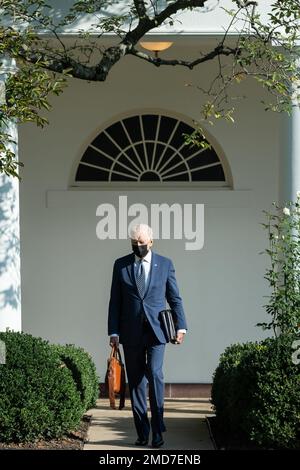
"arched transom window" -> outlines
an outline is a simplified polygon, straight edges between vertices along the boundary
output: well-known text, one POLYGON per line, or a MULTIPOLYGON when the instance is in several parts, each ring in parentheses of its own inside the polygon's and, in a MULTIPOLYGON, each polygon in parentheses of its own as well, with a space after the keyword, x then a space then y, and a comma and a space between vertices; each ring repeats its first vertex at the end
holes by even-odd
POLYGON ((114 123, 101 132, 86 149, 77 168, 75 179, 75 183, 102 182, 102 183, 119 182, 137 183, 144 182, 151 184, 171 183, 212 182, 227 184, 223 166, 214 148, 206 149, 185 145, 184 134, 191 134, 194 129, 186 123, 178 119, 164 115, 152 114, 148 113, 124 118, 114 123))

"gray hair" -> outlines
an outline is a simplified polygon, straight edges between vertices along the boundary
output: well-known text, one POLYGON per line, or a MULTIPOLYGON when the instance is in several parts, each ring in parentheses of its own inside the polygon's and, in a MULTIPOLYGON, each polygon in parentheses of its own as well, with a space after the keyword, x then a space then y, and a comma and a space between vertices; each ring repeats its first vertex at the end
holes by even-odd
POLYGON ((134 226, 133 226, 130 231, 130 235, 131 239, 137 240, 138 239, 142 236, 149 240, 153 240, 153 231, 151 227, 146 224, 138 224, 134 226))

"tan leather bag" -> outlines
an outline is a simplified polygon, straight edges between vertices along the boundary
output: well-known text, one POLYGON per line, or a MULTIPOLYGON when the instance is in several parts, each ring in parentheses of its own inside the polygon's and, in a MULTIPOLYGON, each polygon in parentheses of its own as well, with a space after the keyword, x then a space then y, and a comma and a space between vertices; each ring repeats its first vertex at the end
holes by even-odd
POLYGON ((120 350, 117 346, 113 346, 110 356, 107 362, 107 370, 105 378, 105 382, 109 397, 110 407, 116 410, 116 395, 119 395, 120 401, 119 405, 119 409, 124 408, 125 404, 125 369, 124 365, 122 361, 120 350))

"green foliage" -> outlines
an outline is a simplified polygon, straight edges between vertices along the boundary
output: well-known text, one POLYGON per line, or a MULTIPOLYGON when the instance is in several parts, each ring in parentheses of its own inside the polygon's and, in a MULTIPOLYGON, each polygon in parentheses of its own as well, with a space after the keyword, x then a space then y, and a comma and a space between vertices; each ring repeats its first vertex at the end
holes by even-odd
POLYGON ((85 410, 93 407, 96 405, 96 401, 99 395, 99 382, 94 363, 89 353, 87 353, 84 349, 71 345, 54 345, 53 347, 58 353, 61 359, 70 370, 72 373, 73 378, 76 384, 85 410))
POLYGON ((236 86, 250 78, 255 80, 269 92, 270 100, 262 102, 266 110, 291 112, 292 107, 300 104, 300 96, 297 88, 300 78, 298 43, 300 39, 299 24, 300 17, 299 0, 273 1, 267 20, 261 16, 256 7, 257 2, 251 1, 233 0, 231 9, 227 10, 228 24, 221 25, 225 32, 218 44, 208 51, 200 51, 198 58, 190 60, 178 58, 167 60, 142 53, 135 48, 144 36, 164 24, 172 25, 177 21, 176 14, 182 11, 193 10, 198 15, 202 15, 207 4, 203 0, 162 1, 155 0, 150 2, 106 0, 78 0, 72 3, 68 11, 62 16, 57 4, 58 12, 44 0, 0 0, 1 19, 0 26, 0 54, 16 59, 18 71, 10 76, 4 101, 0 106, 0 171, 12 176, 18 176, 18 163, 5 135, 5 123, 13 118, 16 123, 33 122, 42 127, 48 122, 43 112, 50 110, 49 97, 61 93, 70 77, 91 81, 104 81, 114 65, 126 55, 132 55, 138 60, 145 60, 156 66, 183 66, 191 70, 198 66, 205 66, 206 62, 214 60, 218 69, 216 75, 210 82, 193 85, 203 96, 199 112, 198 131, 187 139, 188 143, 205 148, 206 143, 203 137, 202 121, 212 124, 221 118, 233 123, 235 109, 231 100, 238 100, 236 86), (107 47, 100 46, 99 41, 104 33, 112 33, 116 40, 107 47), (69 45, 62 34, 65 28, 75 30, 78 38, 69 45), (87 31, 79 27, 85 14, 91 22, 92 28, 87 31), (110 6, 118 7, 119 14, 111 14, 110 6))
POLYGON ((6 364, 0 364, 0 440, 4 442, 18 442, 31 441, 41 438, 53 438, 58 437, 78 426, 84 409, 71 372, 60 359, 58 353, 45 341, 27 334, 7 331, 0 333, 0 338, 6 345, 6 364))
POLYGON ((199 127, 198 127, 191 133, 193 134, 183 134, 183 136, 185 140, 185 144, 192 148, 196 147, 204 149, 209 149, 211 148, 211 144, 207 141, 203 129, 199 127))
POLYGON ((22 163, 15 160, 15 155, 11 147, 15 144, 15 142, 8 133, 4 132, 0 133, 0 156, 1 154, 0 163, 0 173, 4 173, 8 176, 19 177, 17 170, 19 166, 23 166, 22 163))
POLYGON ((116 2, 105 0, 77 0, 70 9, 70 13, 66 16, 65 21, 72 22, 78 17, 78 14, 91 14, 96 13, 100 11, 106 7, 116 2))
MULTIPOLYGON (((11 144, 13 139, 7 132, 7 123, 11 121, 17 124, 28 122, 33 122, 38 126, 43 127, 48 123, 48 119, 40 113, 42 111, 48 111, 52 108, 49 103, 49 98, 50 94, 59 95, 66 85, 68 71, 59 75, 46 69, 48 63, 42 59, 42 54, 38 55, 35 63, 31 64, 25 60, 26 54, 30 54, 33 49, 38 47, 39 40, 35 33, 29 28, 21 33, 13 30, 0 27, 0 55, 4 56, 9 52, 10 58, 17 58, 17 68, 14 73, 10 73, 6 81, 2 99, 0 101, 0 171, 10 176, 19 177, 18 167, 24 165, 17 161, 11 144), (23 57, 19 56, 23 53, 23 57)), ((1 67, 1 56, 0 57, 0 69, 1 67)))
POLYGON ((51 107, 47 99, 50 93, 59 95, 61 92, 65 83, 65 79, 60 78, 42 69, 43 64, 35 65, 34 67, 24 64, 16 73, 10 76, 6 83, 6 102, 2 107, 1 111, 5 114, 8 119, 16 119, 23 122, 35 122, 38 126, 42 127, 49 121, 38 113, 41 110, 49 111, 51 107))
POLYGON ((275 336, 278 330, 282 333, 293 335, 297 333, 300 323, 300 192, 295 203, 290 202, 283 208, 274 203, 274 212, 264 211, 267 221, 262 225, 267 232, 269 241, 269 247, 262 253, 267 255, 270 259, 270 266, 267 270, 265 276, 272 290, 266 309, 271 318, 270 323, 258 323, 265 329, 273 329, 275 336))
POLYGON ((221 356, 219 365, 215 371, 212 390, 212 402, 215 408, 217 423, 224 434, 242 439, 254 441, 257 445, 269 448, 292 448, 296 446, 300 428, 299 412, 300 408, 300 366, 293 363, 292 358, 293 351, 291 337, 282 335, 277 338, 270 338, 261 342, 240 344, 229 346, 221 356))
POLYGON ((273 329, 275 337, 259 342, 232 345, 226 349, 214 374, 212 393, 212 401, 215 408, 218 427, 227 435, 253 441, 257 444, 269 448, 293 448, 299 444, 300 422, 300 370, 299 351, 300 340, 295 338, 299 335, 300 315, 300 251, 300 192, 295 203, 290 202, 283 208, 274 203, 274 212, 263 211, 268 221, 262 224, 267 233, 270 246, 263 252, 270 257, 271 265, 265 276, 272 290, 266 309, 271 318, 270 322, 257 324, 265 329, 273 329))

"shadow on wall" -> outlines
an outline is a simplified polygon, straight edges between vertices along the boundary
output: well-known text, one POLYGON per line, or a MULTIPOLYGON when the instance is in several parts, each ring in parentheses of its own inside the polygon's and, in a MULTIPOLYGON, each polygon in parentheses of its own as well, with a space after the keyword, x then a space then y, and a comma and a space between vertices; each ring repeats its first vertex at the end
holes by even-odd
POLYGON ((8 308, 16 311, 19 307, 21 299, 21 293, 19 273, 20 255, 19 222, 18 214, 19 210, 18 192, 16 190, 18 182, 0 173, 0 310, 8 308))
MULTIPOLYGON (((64 3, 60 0, 51 0, 45 3, 50 6, 40 9, 45 16, 51 18, 57 31, 65 33, 75 31, 73 30, 87 29, 90 31, 100 32, 94 27, 93 29, 92 25, 95 24, 95 16, 84 13, 76 15, 74 21, 70 22, 65 26, 59 26, 70 12, 75 2, 74 0, 64 0, 64 3)), ((108 4, 101 7, 102 18, 106 19, 112 18, 117 15, 126 15, 128 12, 127 2, 123 2, 123 6, 120 2, 112 2, 112 5, 108 4)), ((11 19, 8 17, 4 17, 0 22, 5 26, 11 25, 11 19)), ((130 16, 126 20, 125 25, 130 25, 130 16)), ((43 31, 42 25, 38 31, 43 31)))

